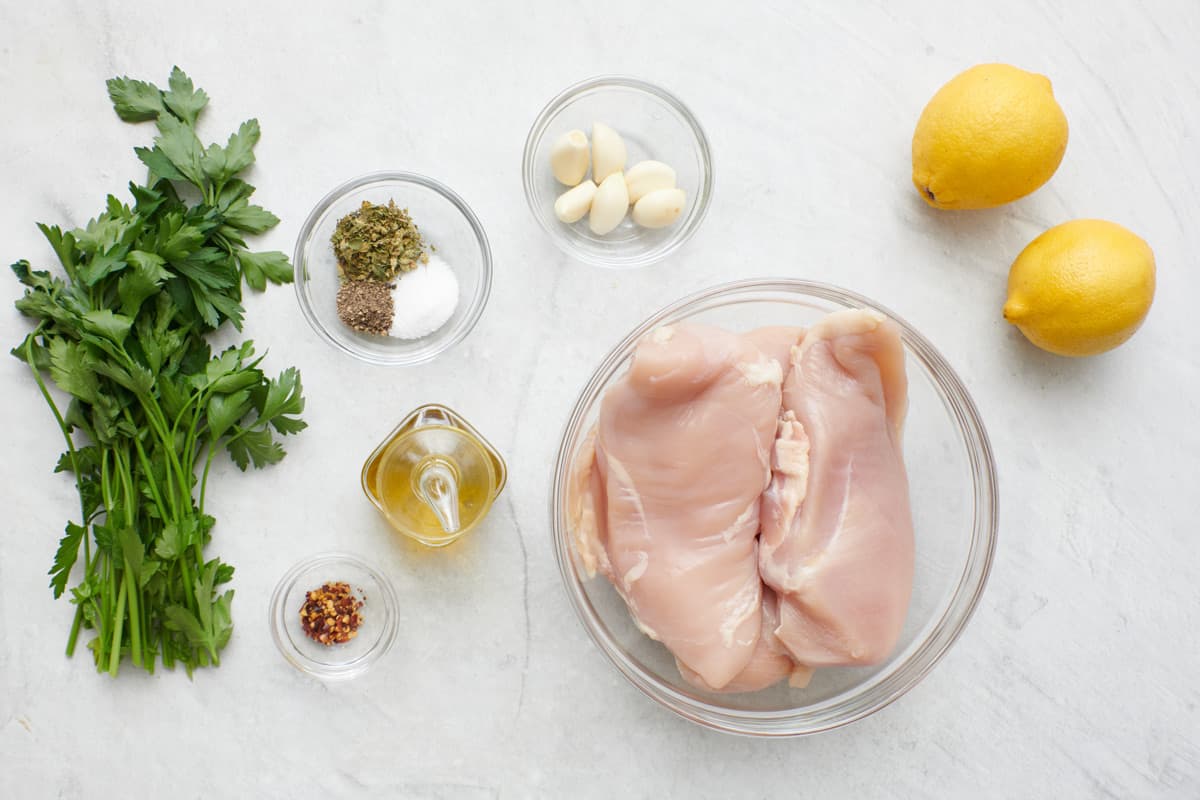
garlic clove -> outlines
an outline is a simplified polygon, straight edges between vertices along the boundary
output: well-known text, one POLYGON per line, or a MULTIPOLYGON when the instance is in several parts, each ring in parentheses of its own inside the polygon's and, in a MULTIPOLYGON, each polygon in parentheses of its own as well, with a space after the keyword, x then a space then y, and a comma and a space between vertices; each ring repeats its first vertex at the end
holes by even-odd
POLYGON ((668 226, 678 219, 686 203, 686 194, 682 189, 672 188, 651 192, 643 196, 634 206, 632 215, 635 223, 647 228, 660 228, 668 226))
POLYGON ((602 236, 614 230, 624 218, 629 206, 628 193, 623 174, 618 171, 605 178, 598 188, 592 201, 589 219, 589 227, 593 234, 602 236))
POLYGON ((586 135, 582 130, 576 129, 567 132, 557 139, 551 149, 550 157, 552 172, 558 181, 568 186, 574 186, 580 183, 587 173, 589 165, 589 147, 586 135))
POLYGON ((624 170, 627 157, 627 151, 624 141, 616 131, 604 123, 597 122, 592 125, 592 159, 593 181, 600 185, 609 175, 624 170))
POLYGON ((671 167, 661 162, 652 160, 647 160, 638 163, 625 172, 625 178, 631 203, 635 204, 646 194, 663 189, 676 188, 676 173, 671 167))
POLYGON ((590 180, 585 180, 562 194, 557 198, 554 204, 554 211, 557 218, 561 221, 568 224, 577 222, 585 216, 591 208, 598 187, 590 180))

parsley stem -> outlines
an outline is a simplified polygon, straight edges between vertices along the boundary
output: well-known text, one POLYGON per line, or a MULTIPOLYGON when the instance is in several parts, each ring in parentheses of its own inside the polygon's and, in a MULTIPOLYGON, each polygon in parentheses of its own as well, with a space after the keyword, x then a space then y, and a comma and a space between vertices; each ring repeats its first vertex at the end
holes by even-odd
MULTIPOLYGON (((134 436, 133 441, 141 463, 145 478, 156 506, 164 522, 169 518, 158 487, 153 475, 151 465, 140 440, 140 436, 134 436)), ((123 411, 126 419, 130 425, 134 425, 132 417, 127 406, 123 411)))
MULTIPOLYGON (((174 438, 167 427, 165 419, 157 402, 152 396, 139 394, 138 399, 141 404, 147 420, 155 430, 162 444, 167 468, 168 478, 170 482, 172 468, 179 483, 179 495, 188 495, 190 507, 190 488, 177 457, 174 442, 174 438)), ((181 509, 168 485, 168 497, 172 502, 172 512, 177 518, 180 513, 181 509)))
POLYGON ((126 557, 124 575, 133 577, 134 586, 128 589, 127 593, 131 643, 131 659, 133 664, 139 667, 143 666, 141 639, 141 625, 139 613, 140 600, 139 599, 140 591, 137 578, 131 567, 128 557, 126 557))
POLYGON ((120 485, 124 493, 125 502, 123 506, 125 526, 134 528, 135 520, 135 511, 138 499, 132 484, 131 468, 127 445, 125 449, 115 449, 114 454, 117 465, 120 485))
POLYGON ((195 612, 197 608, 197 599, 194 594, 194 586, 188 564, 186 553, 180 555, 178 562, 183 575, 183 590, 184 600, 188 609, 195 612))
MULTIPOLYGON (((90 537, 86 531, 88 525, 82 480, 79 469, 77 454, 69 428, 66 423, 35 364, 33 353, 33 344, 35 337, 43 332, 45 323, 43 322, 25 339, 25 360, 31 371, 41 394, 49 407, 64 437, 68 450, 68 455, 75 481, 77 491, 80 497, 81 525, 86 529, 83 538, 85 557, 85 568, 91 561, 90 537)), ((73 650, 74 643, 73 638, 69 643, 69 648, 73 650)))
MULTIPOLYGON (((98 648, 96 654, 98 667, 104 668, 106 656, 112 652, 107 646, 115 630, 117 648, 119 654, 120 631, 123 620, 124 610, 115 608, 118 604, 113 595, 114 577, 114 560, 111 556, 111 549, 106 555, 102 547, 97 555, 97 560, 104 553, 102 582, 103 590, 101 621, 101 629, 97 644, 98 648)), ((101 456, 101 489, 105 518, 104 525, 107 529, 110 521, 115 521, 113 510, 115 505, 110 466, 110 456, 116 457, 107 447, 101 456)), ((115 666, 110 666, 110 673, 115 675, 115 666)))
MULTIPOLYGON (((139 581, 132 567, 130 552, 123 552, 123 588, 126 592, 126 600, 129 622, 129 631, 131 643, 131 659, 135 666, 142 666, 140 619, 138 611, 139 607, 139 581), (132 577, 132 585, 124 585, 132 577)), ((114 458, 124 498, 122 506, 125 529, 133 530, 136 538, 137 534, 135 511, 138 506, 138 499, 133 486, 130 458, 128 444, 126 447, 114 449, 114 458)), ((118 640, 118 661, 120 643, 118 640)), ((139 539, 139 547, 143 547, 139 539)))
POLYGON ((151 635, 149 624, 149 619, 152 612, 147 606, 146 601, 148 593, 144 588, 139 590, 139 599, 140 613, 143 666, 148 672, 153 673, 155 665, 157 649, 151 635))
POLYGON ((198 510, 202 516, 204 512, 206 487, 210 469, 216 453, 216 442, 213 441, 209 443, 208 452, 200 484, 199 503, 198 510))
POLYGON ((77 603, 66 649, 66 655, 69 657, 73 656, 78 637, 83 619, 83 605, 77 603))
POLYGON ((175 657, 174 647, 171 640, 164 635, 161 639, 161 656, 164 667, 168 669, 173 669, 175 657))
POLYGON ((106 514, 112 506, 112 502, 111 493, 109 487, 109 474, 108 463, 110 455, 110 451, 106 449, 102 452, 101 463, 101 481, 102 501, 106 514))
POLYGON ((128 573, 123 573, 119 589, 111 647, 108 660, 108 673, 114 677, 118 674, 126 602, 128 573))

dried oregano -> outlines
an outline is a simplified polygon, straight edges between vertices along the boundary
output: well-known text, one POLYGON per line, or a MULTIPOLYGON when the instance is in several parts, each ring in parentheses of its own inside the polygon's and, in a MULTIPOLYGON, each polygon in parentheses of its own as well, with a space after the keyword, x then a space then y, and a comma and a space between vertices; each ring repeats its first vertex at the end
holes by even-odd
POLYGON ((420 233, 406 209, 398 209, 393 199, 385 206, 364 201, 359 209, 341 218, 337 224, 331 239, 341 278, 353 281, 371 280, 383 283, 389 282, 402 272, 408 272, 429 260, 420 233))

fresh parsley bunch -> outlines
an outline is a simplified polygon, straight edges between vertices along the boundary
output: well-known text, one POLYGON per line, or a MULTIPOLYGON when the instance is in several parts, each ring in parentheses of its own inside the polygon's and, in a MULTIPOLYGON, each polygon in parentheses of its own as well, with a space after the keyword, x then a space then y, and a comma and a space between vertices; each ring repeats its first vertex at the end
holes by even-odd
POLYGON ((145 185, 130 184, 131 206, 110 195, 104 211, 82 228, 65 232, 56 226, 38 225, 61 261, 65 279, 19 261, 11 267, 26 289, 16 308, 36 321, 36 327, 11 353, 27 362, 67 444, 55 470, 73 474, 80 499, 81 522, 68 522, 50 572, 55 598, 64 593, 83 546, 82 578, 70 591, 76 611, 66 650, 72 655, 82 627, 96 632, 88 644, 99 669, 116 676, 123 653, 149 672, 160 658, 165 667, 215 665, 231 634, 232 566, 203 556, 216 520, 205 512, 205 487, 214 456, 223 448, 242 470, 279 462, 285 455, 277 437, 303 430, 301 380, 294 367, 268 379, 250 340, 214 356, 205 336, 228 322, 240 330, 243 319, 242 283, 257 289, 291 281, 291 268, 283 252, 249 252, 243 236, 262 233, 278 223, 278 217, 248 201, 255 188, 237 177, 252 164, 260 127, 255 119, 243 123, 224 145, 203 146, 194 127, 209 98, 176 66, 166 89, 122 76, 106 82, 117 115, 126 122, 155 121, 158 131, 153 147, 135 149, 150 174, 145 185), (63 410, 46 387, 46 375, 71 399, 63 410))

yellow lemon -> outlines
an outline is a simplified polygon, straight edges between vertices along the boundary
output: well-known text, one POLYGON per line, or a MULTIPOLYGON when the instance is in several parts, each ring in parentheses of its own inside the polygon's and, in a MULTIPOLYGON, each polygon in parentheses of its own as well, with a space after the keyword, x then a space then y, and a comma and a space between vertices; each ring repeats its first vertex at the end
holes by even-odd
POLYGON ((1067 356, 1088 356, 1111 350, 1129 339, 1141 325, 1151 306, 1155 289, 1155 261, 1153 251, 1143 239, 1116 223, 1095 219, 1081 219, 1058 225, 1036 238, 1020 253, 1010 269, 1007 300, 1003 310, 1004 319, 1018 327, 1033 344, 1052 353, 1067 356))
POLYGON ((1068 123, 1055 98, 1048 78, 1006 64, 984 64, 970 68, 945 84, 928 103, 918 121, 912 143, 912 181, 928 204, 941 209, 974 209, 998 206, 1032 193, 1052 176, 1061 162, 1068 142, 1068 123))

